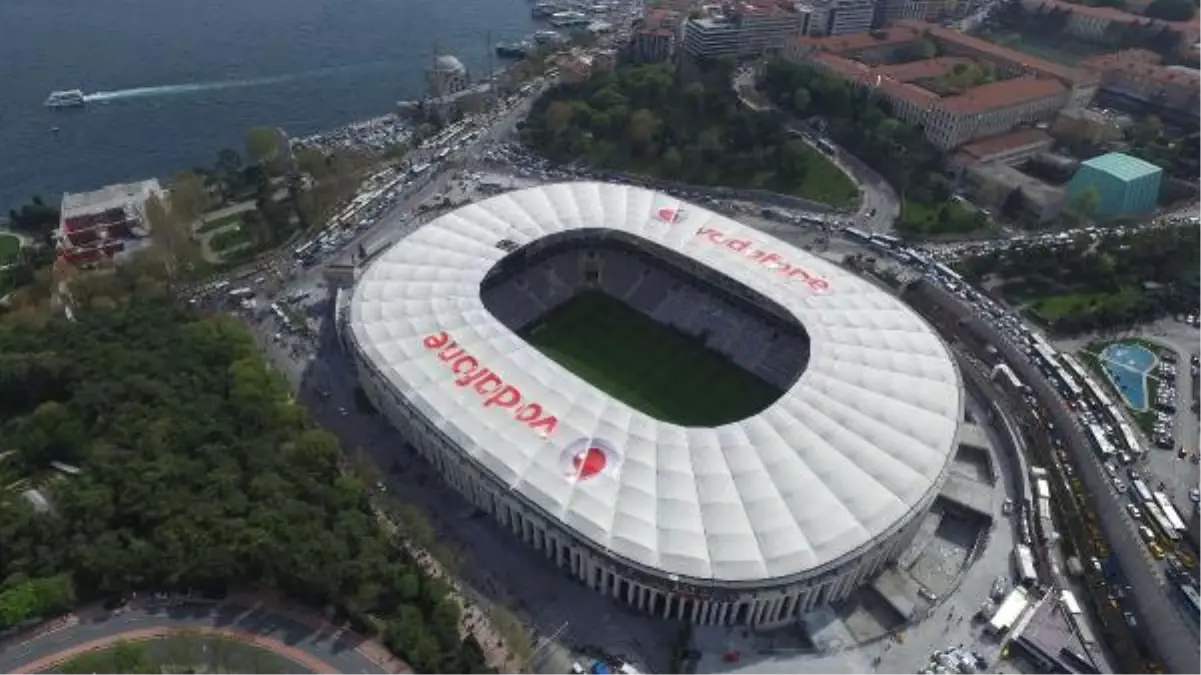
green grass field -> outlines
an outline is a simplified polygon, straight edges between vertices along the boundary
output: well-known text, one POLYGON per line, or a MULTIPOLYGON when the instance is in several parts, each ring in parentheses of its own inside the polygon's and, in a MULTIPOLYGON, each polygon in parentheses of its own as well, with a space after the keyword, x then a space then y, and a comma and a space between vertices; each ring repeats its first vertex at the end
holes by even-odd
POLYGON ((659 420, 684 426, 711 427, 743 419, 764 409, 781 395, 780 391, 712 352, 694 338, 662 325, 600 292, 584 292, 548 314, 522 334, 537 349, 604 392, 659 420))
POLYGON ((8 265, 16 260, 21 247, 20 239, 10 234, 0 234, 0 265, 8 265))

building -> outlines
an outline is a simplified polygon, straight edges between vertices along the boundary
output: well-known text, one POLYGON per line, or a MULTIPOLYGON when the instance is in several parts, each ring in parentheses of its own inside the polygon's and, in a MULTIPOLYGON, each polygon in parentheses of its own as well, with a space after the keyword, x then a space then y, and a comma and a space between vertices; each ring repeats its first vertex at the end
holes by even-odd
MULTIPOLYGON (((1194 15, 1192 20, 1174 22, 1148 18, 1140 14, 1106 6, 1097 6, 1061 0, 1022 0, 1022 6, 1028 12, 1065 12, 1069 14, 1066 29, 1069 35, 1088 41, 1100 41, 1105 39, 1107 30, 1114 24, 1141 24, 1164 29, 1176 40, 1175 50, 1181 54, 1187 54, 1198 42, 1201 29, 1201 14, 1194 15)), ((1136 9, 1128 4, 1128 9, 1136 9)))
POLYGON ((948 476, 963 419, 964 397, 960 375, 944 341, 900 300, 830 263, 719 214, 640 187, 574 181, 509 192, 443 215, 401 240, 367 265, 353 291, 346 332, 360 382, 373 404, 442 475, 488 516, 593 590, 655 615, 703 624, 773 627, 845 598, 906 549, 948 476), (547 312, 585 289, 601 292, 701 340, 781 393, 759 413, 715 427, 676 427, 606 394, 517 337, 547 312))
POLYGON ((632 58, 635 62, 642 63, 664 61, 670 60, 674 54, 676 43, 676 32, 666 28, 642 28, 634 31, 631 37, 630 53, 632 58))
POLYGON ((88 193, 64 193, 61 203, 60 225, 56 235, 56 248, 59 258, 74 265, 98 263, 128 251, 139 249, 149 235, 150 226, 146 216, 146 204, 153 197, 162 199, 166 194, 156 179, 132 183, 111 185, 88 193))
POLYGON ((1162 58, 1153 52, 1133 49, 1083 59, 1078 66, 1100 73, 1100 88, 1102 92, 1144 104, 1164 113, 1195 119, 1201 114, 1201 71, 1181 66, 1166 66, 1161 64, 1162 58))
POLYGON ((450 54, 443 54, 436 57, 433 64, 426 72, 427 91, 430 98, 443 98, 452 97, 468 89, 470 85, 467 69, 460 60, 450 54))
POLYGON ((1018 131, 979 140, 963 146, 954 158, 954 162, 965 167, 977 163, 998 162, 1009 165, 1018 164, 1042 152, 1050 150, 1054 143, 1054 138, 1039 129, 1025 129, 1018 131))
POLYGON ((1077 207, 1084 193, 1092 191, 1096 199, 1089 215, 1100 220, 1150 213, 1158 206, 1163 170, 1159 167, 1137 158, 1120 153, 1110 153, 1084 161, 1067 186, 1067 204, 1077 207))
POLYGON ((798 12, 808 16, 808 24, 802 35, 833 36, 866 33, 870 31, 875 20, 876 0, 804 0, 797 5, 798 12))
POLYGON ((882 27, 899 20, 909 19, 934 22, 942 18, 947 8, 947 2, 943 0, 878 0, 876 8, 875 25, 882 27))
POLYGON ((1058 113, 1050 128, 1050 133, 1056 138, 1072 141, 1082 141, 1095 144, 1100 144, 1120 140, 1125 135, 1122 126, 1111 116, 1101 111, 1088 108, 1066 108, 1058 113))
POLYGON ((687 21, 684 25, 682 43, 683 50, 693 56, 707 58, 717 58, 731 56, 738 58, 781 53, 787 39, 807 32, 808 15, 797 11, 790 3, 768 0, 742 0, 715 8, 708 16, 687 21))
POLYGON ((916 21, 900 20, 885 29, 863 34, 827 37, 801 37, 790 40, 784 52, 787 59, 812 66, 888 102, 894 116, 921 127, 930 142, 944 151, 976 139, 999 135, 1029 124, 1050 121, 1061 108, 1087 105, 1098 89, 1098 73, 1051 63, 944 27, 916 21), (993 73, 992 79, 963 88, 950 88, 938 81, 959 67, 976 63, 987 64, 993 73), (923 40, 931 42, 942 56, 911 61, 913 45, 923 40))

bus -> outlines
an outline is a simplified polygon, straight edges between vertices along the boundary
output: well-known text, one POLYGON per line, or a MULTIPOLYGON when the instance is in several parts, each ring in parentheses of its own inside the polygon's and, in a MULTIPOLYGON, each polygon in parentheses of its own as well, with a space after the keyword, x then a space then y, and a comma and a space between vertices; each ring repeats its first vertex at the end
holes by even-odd
POLYGON ((872 234, 871 238, 887 248, 895 248, 902 245, 902 240, 894 236, 879 234, 872 234))
POLYGON ((1131 487, 1137 496, 1139 502, 1145 503, 1154 501, 1153 495, 1143 480, 1140 479, 1131 481, 1131 487))
POLYGON ((845 230, 846 234, 860 241, 867 241, 872 237, 868 233, 853 227, 847 227, 845 230))
POLYGON ((934 267, 939 273, 952 279, 958 282, 962 282, 962 277, 948 266, 942 263, 935 263, 934 267))
POLYGON ((1014 550, 1014 560, 1018 577, 1021 583, 1027 586, 1037 583, 1038 577, 1034 562, 1032 551, 1028 546, 1022 545, 1017 545, 1014 550))
POLYGON ((1149 520, 1156 528, 1162 536, 1169 540, 1174 542, 1180 539, 1180 532, 1174 528, 1157 503, 1153 501, 1148 501, 1144 503, 1144 512, 1149 515, 1149 520))
POLYGON ((246 287, 241 287, 229 291, 228 295, 231 299, 240 300, 249 298, 255 295, 253 289, 246 287))
POLYGON ((1167 520, 1176 531, 1181 532, 1186 531, 1186 526, 1176 509, 1164 492, 1152 492, 1154 502, 1158 505, 1164 514, 1167 520))
POLYGON ((824 153, 831 156, 836 155, 836 148, 831 142, 823 138, 817 140, 816 144, 819 150, 824 153))

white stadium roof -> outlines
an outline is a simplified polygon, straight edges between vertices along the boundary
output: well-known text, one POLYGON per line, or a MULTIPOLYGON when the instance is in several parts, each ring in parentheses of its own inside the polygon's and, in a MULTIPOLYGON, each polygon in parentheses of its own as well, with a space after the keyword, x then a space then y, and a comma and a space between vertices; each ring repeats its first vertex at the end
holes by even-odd
POLYGON ((359 348, 391 384, 499 481, 609 554, 662 573, 710 583, 783 580, 842 560, 896 530, 939 486, 955 446, 964 401, 959 375, 944 343, 909 307, 842 269, 726 217, 640 187, 577 181, 510 192, 455 210, 423 226, 375 259, 360 277, 352 301, 350 326, 359 348), (582 228, 609 228, 642 237, 710 267, 767 296, 794 314, 809 334, 812 349, 806 370, 781 398, 756 416, 715 428, 686 428, 659 421, 608 396, 532 347, 486 310, 480 296, 480 281, 506 253, 495 245, 503 238, 522 245, 552 234, 582 228), (587 480, 576 480, 568 452, 598 446, 610 456, 604 470, 587 480))

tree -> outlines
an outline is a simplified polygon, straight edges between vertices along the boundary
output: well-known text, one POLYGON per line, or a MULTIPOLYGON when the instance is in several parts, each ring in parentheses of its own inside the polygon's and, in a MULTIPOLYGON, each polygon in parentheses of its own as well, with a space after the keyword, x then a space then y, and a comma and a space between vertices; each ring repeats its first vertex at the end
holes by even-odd
POLYGON ((1098 189, 1093 186, 1088 186, 1082 190, 1073 198, 1069 207, 1070 213, 1075 217, 1081 221, 1087 221, 1092 219, 1095 213, 1100 200, 1100 195, 1098 189))
POLYGON ((283 139, 278 128, 265 126, 257 126, 248 128, 245 135, 246 156, 256 164, 263 167, 268 167, 280 158, 280 152, 283 139))
POLYGON ((1187 21, 1193 18, 1197 8, 1196 0, 1154 0, 1147 8, 1144 13, 1145 16, 1166 21, 1177 22, 1187 21))

